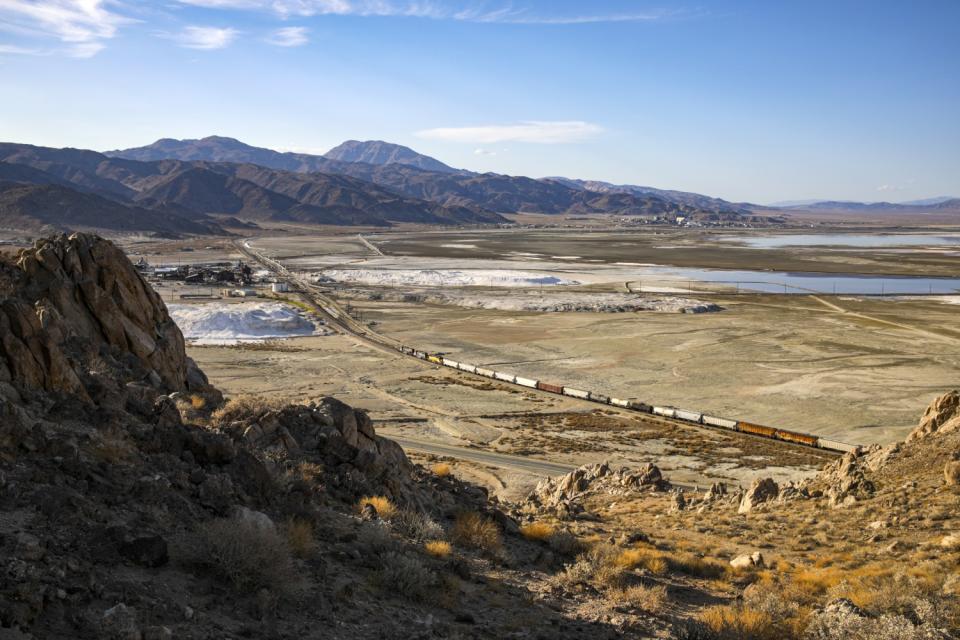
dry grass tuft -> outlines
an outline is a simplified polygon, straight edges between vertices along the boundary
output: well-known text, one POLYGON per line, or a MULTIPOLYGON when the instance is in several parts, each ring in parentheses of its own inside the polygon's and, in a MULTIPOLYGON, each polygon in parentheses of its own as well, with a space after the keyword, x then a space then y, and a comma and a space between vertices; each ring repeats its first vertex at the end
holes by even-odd
POLYGON ((292 519, 287 522, 286 529, 288 543, 293 553, 297 556, 302 558, 309 556, 315 547, 314 533, 313 524, 305 520, 292 519))
POLYGON ((537 541, 541 542, 546 541, 554 535, 555 531, 554 527, 546 523, 538 522, 525 525, 520 528, 521 534, 528 540, 537 541))
POLYGON ((661 613, 668 600, 666 587, 661 585, 653 586, 634 585, 623 589, 613 590, 608 593, 608 597, 617 605, 638 609, 653 614, 661 613))
POLYGON ((743 640, 782 640, 782 637, 768 614, 740 605, 720 605, 709 607, 698 614, 698 618, 718 639, 743 640))
POLYGON ((426 552, 431 556, 440 559, 444 559, 450 556, 452 552, 452 547, 449 542, 438 540, 433 540, 425 543, 424 547, 426 552))
POLYGON ((279 409, 287 403, 280 399, 248 394, 244 394, 230 400, 211 414, 211 423, 216 426, 227 424, 234 421, 251 419, 259 417, 268 411, 279 409))
POLYGON ((670 567, 665 555, 661 552, 654 549, 640 548, 642 549, 629 549, 621 551, 613 559, 613 564, 624 569, 642 568, 655 575, 664 575, 670 567))
POLYGON ((311 462, 300 462, 296 467, 293 475, 301 480, 310 484, 314 484, 321 481, 324 473, 324 467, 319 464, 311 462))
POLYGON ((193 394, 190 398, 190 404, 193 409, 199 411, 206 407, 207 401, 204 397, 197 394, 193 394))
POLYGON ((452 471, 451 466, 447 463, 437 463, 432 466, 431 469, 434 474, 439 477, 446 477, 450 475, 452 471))
POLYGON ((476 548, 489 552, 498 551, 502 546, 501 534, 498 526, 493 520, 475 512, 467 512, 461 514, 456 518, 452 532, 452 536, 455 542, 464 546, 476 548))
POLYGON ((386 496, 368 496, 361 499, 358 504, 358 508, 361 509, 366 505, 370 505, 374 508, 381 519, 388 520, 397 515, 397 508, 386 496))

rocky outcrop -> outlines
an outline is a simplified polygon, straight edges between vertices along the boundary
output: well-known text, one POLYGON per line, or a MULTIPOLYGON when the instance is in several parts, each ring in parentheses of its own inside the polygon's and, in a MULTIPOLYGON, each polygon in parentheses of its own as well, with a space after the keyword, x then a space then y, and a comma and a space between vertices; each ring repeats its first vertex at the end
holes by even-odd
POLYGON ((849 506, 872 496, 875 490, 874 484, 868 477, 868 472, 877 470, 892 454, 892 450, 886 451, 878 448, 867 454, 862 454, 858 452, 850 452, 845 454, 838 460, 825 466, 819 475, 818 480, 827 485, 823 493, 833 507, 849 506))
POLYGON ((327 468, 340 471, 331 483, 331 490, 343 489, 342 498, 351 500, 364 491, 384 493, 402 502, 422 503, 424 499, 409 483, 414 468, 399 445, 394 441, 378 436, 367 413, 349 406, 330 396, 307 404, 292 404, 277 408, 267 406, 251 409, 217 425, 214 430, 231 438, 238 447, 250 447, 273 456, 321 463, 327 468))
MULTIPOLYGON (((253 593, 241 590, 227 598, 210 581, 228 577, 238 558, 272 547, 282 567, 289 565, 288 530, 296 524, 306 549, 316 547, 316 556, 297 565, 310 579, 286 577, 311 591, 302 597, 316 603, 332 603, 344 593, 341 582, 358 583, 381 553, 406 544, 354 516, 361 496, 384 496, 403 516, 405 537, 446 534, 439 522, 452 523, 460 512, 478 513, 497 525, 496 533, 516 533, 517 525, 491 502, 483 489, 411 464, 398 444, 377 435, 367 414, 332 398, 285 406, 256 396, 227 403, 185 355, 183 340, 161 301, 113 244, 90 235, 50 238, 21 253, 17 262, 0 262, 0 494, 0 637, 70 638, 293 637, 317 622, 313 608, 307 614, 288 608, 282 616, 257 627, 275 610, 282 584, 253 593), (219 554, 209 552, 213 533, 219 554)), ((400 637, 404 631, 388 629, 369 612, 328 611, 323 621, 344 638, 400 637), (353 630, 341 634, 343 617, 353 620, 353 630)), ((429 614, 404 607, 398 627, 429 614)), ((383 600, 368 605, 382 610, 383 600)))
POLYGON ((8 294, 0 305, 0 382, 9 397, 11 385, 20 394, 36 390, 65 393, 99 405, 103 384, 113 387, 133 381, 142 382, 162 393, 207 389, 207 380, 186 355, 182 334, 170 317, 162 300, 147 284, 118 247, 106 240, 86 233, 68 236, 60 235, 37 241, 33 247, 22 251, 14 264, 3 264, 0 279, 8 294))
POLYGON ((576 503, 582 498, 591 493, 603 492, 612 495, 627 495, 633 492, 648 490, 667 490, 670 486, 657 466, 649 463, 637 471, 624 468, 613 470, 607 462, 590 465, 584 465, 565 475, 546 479, 541 481, 527 499, 527 505, 554 511, 562 517, 582 510, 582 506, 576 503))
POLYGON ((779 493, 779 488, 776 482, 771 478, 756 478, 741 499, 738 509, 738 513, 747 513, 751 511, 759 504, 776 499, 779 493))
POLYGON ((933 434, 942 434, 957 430, 960 426, 960 392, 954 390, 940 396, 927 408, 918 425, 908 436, 907 442, 915 441, 929 436, 933 434))

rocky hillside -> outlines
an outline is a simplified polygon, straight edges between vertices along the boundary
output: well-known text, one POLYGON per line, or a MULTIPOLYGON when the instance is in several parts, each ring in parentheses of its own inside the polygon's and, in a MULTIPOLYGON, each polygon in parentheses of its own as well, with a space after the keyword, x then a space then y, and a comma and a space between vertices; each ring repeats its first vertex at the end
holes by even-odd
POLYGON ((51 175, 51 180, 38 183, 0 182, 0 227, 31 233, 76 230, 97 230, 118 233, 150 233, 160 237, 175 237, 186 234, 205 235, 226 233, 215 220, 202 215, 181 215, 171 211, 166 207, 150 210, 140 206, 131 206, 90 193, 83 193, 57 183, 51 175))
POLYGON ((526 599, 520 571, 541 554, 539 545, 517 535, 517 524, 488 501, 484 490, 411 464, 398 445, 377 435, 367 415, 330 397, 295 405, 246 396, 226 402, 185 354, 183 339, 160 300, 113 244, 91 235, 47 238, 0 267, 0 336, 0 638, 290 638, 497 637, 544 624, 564 638, 612 637, 609 627, 567 618, 564 613, 526 599))
POLYGON ((367 414, 329 397, 289 404, 259 396, 225 400, 185 354, 183 339, 160 300, 114 245, 93 235, 48 237, 0 268, 0 638, 184 638, 613 638, 875 640, 949 639, 960 630, 960 394, 952 392, 935 401, 907 441, 839 457, 813 478, 784 486, 762 477, 745 489, 717 483, 701 491, 678 488, 653 464, 637 470, 595 465, 544 482, 521 504, 501 504, 454 476, 441 460, 428 469, 411 463, 398 444, 377 435, 367 414))

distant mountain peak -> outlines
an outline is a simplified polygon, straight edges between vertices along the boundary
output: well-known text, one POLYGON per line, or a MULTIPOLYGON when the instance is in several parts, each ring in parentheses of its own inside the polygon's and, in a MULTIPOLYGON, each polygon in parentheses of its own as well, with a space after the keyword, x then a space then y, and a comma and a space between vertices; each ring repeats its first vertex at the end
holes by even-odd
POLYGON ((329 159, 344 162, 358 162, 376 165, 399 164, 411 166, 430 171, 449 173, 455 173, 457 170, 431 157, 419 153, 405 146, 378 140, 359 141, 355 140, 347 140, 323 155, 329 159))

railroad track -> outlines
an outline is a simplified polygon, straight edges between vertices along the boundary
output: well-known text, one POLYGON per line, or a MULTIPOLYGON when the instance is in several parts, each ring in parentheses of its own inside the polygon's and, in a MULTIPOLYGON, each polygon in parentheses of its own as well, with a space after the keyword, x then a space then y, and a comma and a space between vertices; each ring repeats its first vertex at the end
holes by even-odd
POLYGON ((547 393, 598 404, 628 412, 641 413, 656 419, 682 425, 733 431, 787 445, 815 448, 834 453, 843 453, 860 450, 859 446, 792 431, 759 425, 744 421, 716 417, 672 407, 652 407, 642 403, 621 400, 593 392, 555 385, 446 359, 442 354, 432 354, 405 346, 397 340, 376 332, 351 317, 337 302, 318 287, 292 272, 279 262, 252 248, 247 241, 234 241, 236 248, 249 259, 262 265, 287 282, 326 319, 333 330, 349 335, 379 350, 397 353, 487 379, 520 386, 529 391, 547 393))

